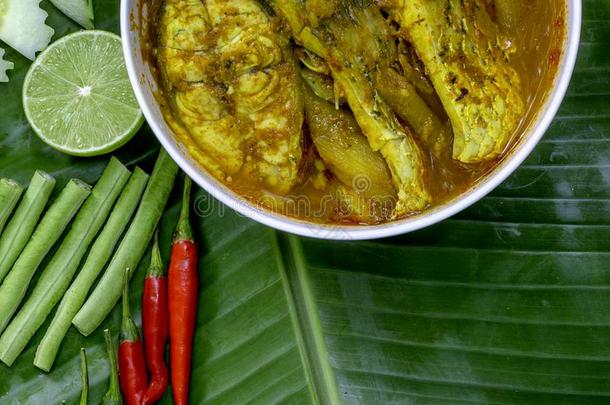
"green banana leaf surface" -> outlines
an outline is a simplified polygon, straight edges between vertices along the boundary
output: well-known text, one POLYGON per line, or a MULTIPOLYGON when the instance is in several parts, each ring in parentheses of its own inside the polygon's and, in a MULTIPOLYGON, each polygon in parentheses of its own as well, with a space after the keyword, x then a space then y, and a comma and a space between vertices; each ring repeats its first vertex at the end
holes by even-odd
MULTIPOLYGON (((392 239, 363 242, 332 242, 296 237, 267 228, 233 212, 199 189, 194 200, 196 231, 201 251, 200 269, 201 283, 191 394, 192 403, 239 404, 443 404, 598 404, 610 404, 610 79, 610 0, 583 0, 584 18, 579 59, 568 94, 548 133, 529 158, 503 185, 465 212, 428 229, 392 239)), ((43 373, 32 366, 33 356, 50 318, 11 369, 0 364, 0 404, 77 404, 80 391, 80 347, 86 348, 89 363, 90 403, 97 404, 107 388, 109 372, 102 330, 107 327, 117 336, 120 315, 117 307, 93 336, 85 338, 71 328, 51 373, 43 373)), ((0 174, 26 183, 36 168, 45 170, 58 178, 58 190, 71 176, 95 183, 109 157, 72 158, 46 147, 29 128, 21 107, 21 84, 30 62, 5 46, 15 69, 9 72, 10 83, 0 85, 0 174)), ((115 155, 124 162, 150 170, 159 146, 147 126, 115 155)), ((96 28, 118 32, 119 0, 94 0, 96 28)), ((177 220, 179 193, 176 189, 160 225, 163 259, 167 262, 171 234, 177 220)), ((55 38, 79 29, 45 0, 40 5, 50 13, 47 23, 56 30, 55 38)), ((143 275, 149 257, 147 253, 132 281, 132 308, 138 324, 143 275)), ((169 390, 162 402, 171 403, 169 390)))

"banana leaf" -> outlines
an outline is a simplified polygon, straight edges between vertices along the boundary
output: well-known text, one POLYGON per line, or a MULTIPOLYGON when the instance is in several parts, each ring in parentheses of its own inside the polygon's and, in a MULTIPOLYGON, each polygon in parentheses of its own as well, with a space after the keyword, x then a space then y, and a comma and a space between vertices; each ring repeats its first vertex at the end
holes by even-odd
MULTIPOLYGON (((546 136, 525 164, 487 198, 455 217, 428 229, 396 238, 365 242, 331 242, 294 237, 265 227, 240 216, 199 190, 196 195, 196 231, 201 247, 201 291, 195 347, 191 396, 192 403, 381 404, 401 403, 588 404, 610 403, 610 82, 607 78, 610 71, 610 0, 585 0, 583 33, 578 64, 567 98, 546 136)), ((108 326, 116 337, 120 317, 117 307, 93 336, 83 338, 75 329, 70 330, 51 373, 39 372, 31 363, 44 326, 12 368, 0 366, 0 404, 36 404, 77 403, 80 391, 80 347, 88 349, 91 403, 97 403, 107 388, 109 373, 102 330, 108 326)), ((9 83, 0 85, 0 174, 25 183, 35 169, 45 169, 63 183, 72 176, 92 183, 99 176, 108 157, 82 159, 67 157, 43 145, 28 127, 21 106, 21 83, 30 62, 9 49, 6 58, 16 63, 9 83)), ((159 146, 146 126, 137 137, 116 154, 124 162, 149 169, 159 146)), ((118 32, 118 0, 95 0, 96 27, 118 32)), ((175 193, 160 226, 163 258, 167 262, 168 246, 177 217, 179 193, 175 193)), ((50 24, 58 37, 79 28, 44 0, 50 24)), ((146 256, 133 280, 132 309, 138 315, 146 256)), ((161 403, 171 403, 169 391, 161 403)))

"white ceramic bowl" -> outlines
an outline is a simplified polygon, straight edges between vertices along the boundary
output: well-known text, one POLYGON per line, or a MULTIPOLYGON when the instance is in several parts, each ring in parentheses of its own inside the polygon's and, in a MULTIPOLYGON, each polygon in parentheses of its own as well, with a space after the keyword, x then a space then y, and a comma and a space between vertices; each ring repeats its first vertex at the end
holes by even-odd
POLYGON ((158 103, 153 95, 157 87, 149 65, 143 61, 141 49, 139 26, 147 17, 146 1, 138 0, 121 0, 121 28, 124 54, 130 79, 137 99, 148 123, 163 146, 182 169, 197 183, 218 200, 242 214, 259 222, 280 230, 304 236, 327 239, 372 239, 392 236, 417 230, 439 222, 465 209, 486 195, 506 179, 527 157, 545 133, 558 110, 566 92, 575 64, 580 39, 582 0, 567 0, 568 7, 566 19, 567 25, 567 39, 558 71, 552 90, 526 133, 522 134, 519 142, 493 171, 469 190, 453 199, 413 217, 378 225, 356 226, 322 225, 292 218, 263 209, 232 191, 200 167, 175 140, 170 129, 164 119, 158 103), (140 4, 144 4, 144 8, 139 11, 140 4))

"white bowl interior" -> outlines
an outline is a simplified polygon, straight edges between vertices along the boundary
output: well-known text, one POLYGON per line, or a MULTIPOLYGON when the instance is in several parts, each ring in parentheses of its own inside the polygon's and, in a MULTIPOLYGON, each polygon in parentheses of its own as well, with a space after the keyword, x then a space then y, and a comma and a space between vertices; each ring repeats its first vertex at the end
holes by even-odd
POLYGON ((521 140, 510 153, 492 172, 468 191, 442 204, 415 216, 379 225, 333 225, 317 224, 285 216, 262 208, 235 193, 199 166, 175 140, 154 95, 158 87, 149 65, 143 61, 140 43, 141 39, 139 28, 148 15, 147 3, 140 0, 121 0, 121 29, 123 40, 123 50, 130 79, 137 99, 148 123, 163 146, 186 174, 218 200, 238 212, 259 222, 277 229, 303 236, 326 239, 347 240, 372 239, 392 236, 417 230, 439 222, 465 209, 486 195, 506 179, 529 155, 549 127, 565 95, 575 64, 580 38, 582 7, 581 0, 567 0, 567 34, 566 43, 553 88, 533 122, 523 134, 521 140))

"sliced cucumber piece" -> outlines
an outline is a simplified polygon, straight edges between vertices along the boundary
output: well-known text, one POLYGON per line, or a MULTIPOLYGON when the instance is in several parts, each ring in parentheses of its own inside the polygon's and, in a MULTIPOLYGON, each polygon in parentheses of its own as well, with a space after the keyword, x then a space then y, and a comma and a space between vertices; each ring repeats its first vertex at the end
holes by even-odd
POLYGON ((14 65, 13 63, 9 61, 5 61, 3 58, 5 51, 4 49, 0 48, 0 82, 6 82, 10 81, 6 73, 6 70, 11 69, 15 66, 14 65))
POLYGON ((50 2, 67 16, 82 26, 87 29, 94 29, 94 24, 93 22, 94 18, 92 0, 50 0, 50 2))
POLYGON ((0 39, 26 57, 32 60, 35 58, 36 52, 40 51, 47 47, 51 40, 54 30, 45 24, 45 20, 48 14, 39 7, 40 0, 0 0, 0 39))

